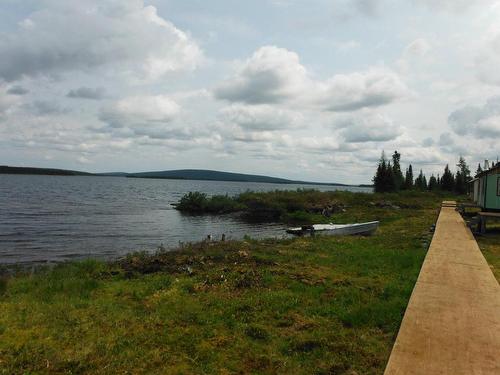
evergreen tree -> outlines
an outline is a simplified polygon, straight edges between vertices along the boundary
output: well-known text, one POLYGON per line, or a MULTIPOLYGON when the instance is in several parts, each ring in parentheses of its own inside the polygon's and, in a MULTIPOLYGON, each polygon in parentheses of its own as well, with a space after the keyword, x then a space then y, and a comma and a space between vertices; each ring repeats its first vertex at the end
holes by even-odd
POLYGON ((459 161, 457 165, 458 169, 456 173, 455 184, 455 191, 459 194, 466 194, 468 187, 468 183, 471 179, 470 170, 464 158, 460 155, 459 161))
POLYGON ((429 179, 428 189, 431 191, 435 191, 438 190, 438 181, 436 177, 432 174, 430 178, 429 179))
POLYGON ((413 174, 412 165, 410 164, 408 168, 406 170, 404 184, 404 189, 408 190, 412 189, 414 185, 414 181, 413 174))
POLYGON ((401 154, 396 150, 392 156, 392 169, 394 177, 396 190, 400 190, 403 186, 404 180, 403 174, 402 173, 400 164, 401 154))
POLYGON ((482 168, 480 163, 478 163, 478 167, 476 171, 475 177, 476 177, 481 173, 483 172, 482 168))
POLYGON ((373 179, 374 184, 375 192, 382 192, 380 193, 388 192, 392 192, 396 190, 394 174, 393 168, 390 162, 388 162, 383 151, 377 168, 376 174, 373 179))
POLYGON ((455 186, 455 184, 454 177, 449 168, 448 163, 446 166, 442 177, 440 183, 442 190, 449 191, 453 191, 455 186))
POLYGON ((424 175, 422 170, 420 170, 420 172, 418 176, 415 180, 415 187, 419 190, 427 190, 427 181, 425 176, 424 175))

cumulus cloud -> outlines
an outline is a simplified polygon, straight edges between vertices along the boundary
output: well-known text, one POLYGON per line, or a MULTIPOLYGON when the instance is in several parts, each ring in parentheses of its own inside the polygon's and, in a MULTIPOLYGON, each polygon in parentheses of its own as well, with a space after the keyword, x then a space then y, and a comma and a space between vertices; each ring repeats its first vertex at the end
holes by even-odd
POLYGON ((294 128, 300 125, 303 120, 303 116, 299 113, 269 105, 244 105, 237 104, 221 109, 220 114, 223 122, 237 125, 243 129, 257 131, 269 131, 294 128))
POLYGON ((29 94, 29 90, 19 85, 14 85, 7 90, 7 93, 11 95, 15 95, 22 96, 27 94, 28 92, 29 94))
POLYGON ((77 98, 93 100, 99 100, 104 98, 105 90, 104 88, 99 87, 97 88, 81 87, 79 88, 70 90, 67 94, 66 96, 70 98, 77 98))
POLYGON ((219 99, 250 104, 279 103, 302 94, 308 83, 307 70, 300 64, 299 57, 296 53, 280 48, 273 46, 265 46, 258 49, 251 58, 246 61, 234 77, 224 82, 215 89, 215 96, 219 99))
POLYGON ((301 103, 303 105, 319 105, 322 109, 335 112, 354 111, 364 108, 381 106, 392 102, 407 95, 408 91, 407 87, 397 74, 385 68, 373 68, 366 71, 347 74, 338 74, 325 81, 318 81, 312 80, 306 68, 300 63, 299 56, 295 53, 282 48, 271 46, 265 46, 257 50, 250 59, 246 61, 234 77, 224 82, 214 90, 216 98, 238 103, 253 104, 301 103))
POLYGON ((349 74, 339 74, 334 76, 321 85, 322 96, 321 101, 325 108, 331 111, 339 112, 348 111, 354 111, 363 108, 377 107, 390 103, 407 95, 408 89, 398 75, 386 69, 371 69, 365 72, 357 72, 349 74))
POLYGON ((173 100, 169 97, 162 95, 155 96, 137 96, 125 98, 102 108, 99 116, 100 120, 106 124, 104 127, 92 128, 93 132, 109 134, 116 138, 137 140, 140 144, 155 145, 165 144, 164 141, 190 141, 196 143, 198 138, 207 134, 208 130, 202 127, 196 127, 176 124, 176 120, 181 111, 181 107, 173 100))
POLYGON ((459 135, 473 134, 477 137, 481 138, 500 137, 499 123, 500 117, 500 96, 490 98, 483 106, 467 106, 456 110, 449 115, 448 122, 455 133, 459 135))
POLYGON ((157 14, 156 8, 152 6, 144 6, 143 0, 124 0, 119 2, 111 0, 90 0, 86 1, 68 0, 52 0, 41 2, 41 7, 21 22, 18 29, 3 34, 0 40, 0 77, 7 81, 13 81, 26 76, 55 75, 69 71, 84 70, 106 66, 122 72, 133 72, 145 78, 156 78, 173 71, 195 68, 202 59, 202 51, 191 37, 157 14))
POLYGON ((358 143, 367 142, 384 142, 393 140, 402 134, 402 129, 389 118, 380 114, 364 113, 342 121, 341 125, 342 129, 341 134, 344 138, 346 142, 358 143))
POLYGON ((167 123, 173 120, 175 116, 179 113, 180 109, 179 105, 167 96, 160 95, 156 96, 137 96, 125 98, 103 108, 100 114, 100 119, 108 124, 111 128, 135 127, 144 125, 163 124, 167 123))

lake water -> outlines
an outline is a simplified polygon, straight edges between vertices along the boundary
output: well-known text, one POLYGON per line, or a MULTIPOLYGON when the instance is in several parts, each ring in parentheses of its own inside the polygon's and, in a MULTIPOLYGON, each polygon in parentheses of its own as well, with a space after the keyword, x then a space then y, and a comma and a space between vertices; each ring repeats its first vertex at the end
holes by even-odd
POLYGON ((239 239, 246 235, 256 238, 273 237, 283 237, 285 226, 278 224, 249 224, 232 215, 219 216, 193 216, 181 214, 172 207, 186 192, 201 191, 209 195, 218 194, 234 195, 246 191, 294 190, 298 188, 314 188, 323 191, 341 189, 355 191, 371 191, 367 188, 306 185, 292 185, 234 182, 142 179, 116 177, 84 177, 17 175, 0 175, 0 264, 54 262, 87 257, 104 258, 115 258, 137 250, 155 251, 161 244, 168 248, 178 247, 179 242, 194 242, 202 240, 209 234, 218 240, 224 232, 227 239, 239 239))

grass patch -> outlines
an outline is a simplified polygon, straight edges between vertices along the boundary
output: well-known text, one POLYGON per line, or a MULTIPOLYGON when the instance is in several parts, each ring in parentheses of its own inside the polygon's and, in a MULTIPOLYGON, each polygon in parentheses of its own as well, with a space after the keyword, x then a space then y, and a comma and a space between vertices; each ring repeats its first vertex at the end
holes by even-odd
MULTIPOLYGON (((112 373, 227 374, 231 373, 308 374, 382 374, 407 303, 426 252, 426 247, 422 239, 428 237, 430 225, 434 224, 442 197, 414 192, 402 196, 341 193, 332 196, 346 209, 336 214, 336 220, 345 221, 380 219, 381 225, 375 235, 367 237, 321 237, 258 241, 250 240, 188 245, 176 252, 137 253, 112 263, 89 261, 64 264, 32 274, 18 274, 0 282, 0 374, 52 373, 112 373)), ((320 198, 316 193, 292 192, 299 195, 320 198)), ((303 208, 300 201, 296 206, 299 213, 303 208)), ((258 198, 246 192, 248 200, 258 198)))
POLYGON ((490 220, 487 225, 487 230, 486 234, 480 235, 476 235, 476 239, 481 250, 491 268, 493 273, 498 281, 500 282, 500 223, 490 220))

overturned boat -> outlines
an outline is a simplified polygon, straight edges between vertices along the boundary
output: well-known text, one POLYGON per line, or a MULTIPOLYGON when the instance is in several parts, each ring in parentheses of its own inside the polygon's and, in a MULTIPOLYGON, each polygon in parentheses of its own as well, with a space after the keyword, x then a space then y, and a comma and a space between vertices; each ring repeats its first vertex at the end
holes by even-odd
POLYGON ((377 229, 379 225, 379 221, 374 221, 370 222, 361 223, 345 224, 316 224, 293 228, 288 228, 285 232, 296 235, 314 234, 329 235, 368 235, 372 233, 377 229))

